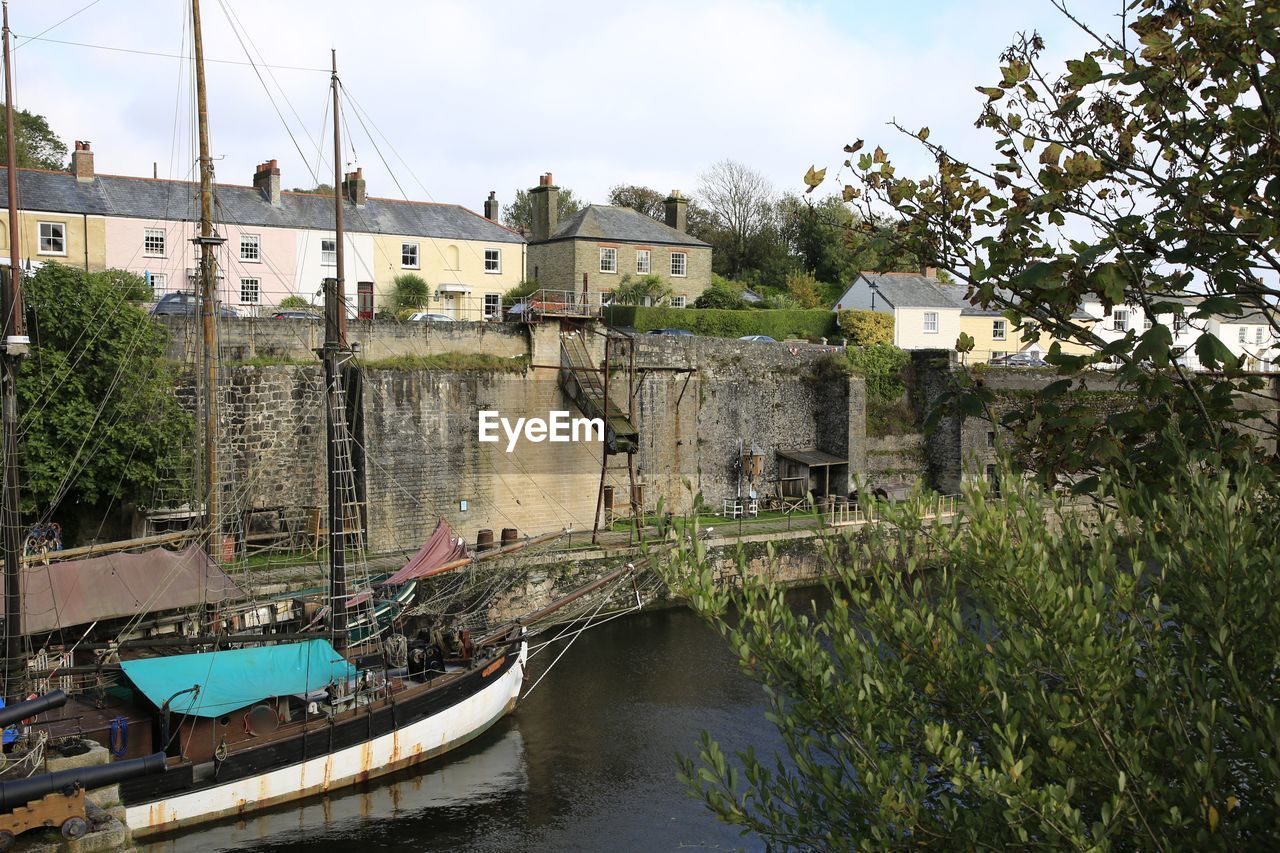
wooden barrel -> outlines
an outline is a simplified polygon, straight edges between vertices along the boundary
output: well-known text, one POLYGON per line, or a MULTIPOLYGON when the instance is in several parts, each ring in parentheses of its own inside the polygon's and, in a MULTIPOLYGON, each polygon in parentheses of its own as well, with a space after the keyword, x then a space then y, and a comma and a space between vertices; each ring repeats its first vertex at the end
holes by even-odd
POLYGON ((514 528, 503 528, 501 532, 501 545, 504 547, 516 543, 518 536, 518 530, 514 528))
POLYGON ((480 529, 477 534, 476 543, 476 551, 482 551, 487 550, 492 548, 494 544, 494 535, 492 529, 480 529))

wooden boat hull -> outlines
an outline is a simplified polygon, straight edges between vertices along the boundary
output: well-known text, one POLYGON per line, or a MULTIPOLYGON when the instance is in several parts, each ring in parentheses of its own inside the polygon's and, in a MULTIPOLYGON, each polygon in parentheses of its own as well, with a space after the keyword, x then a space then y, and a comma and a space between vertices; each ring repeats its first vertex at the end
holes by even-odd
POLYGON ((349 720, 342 726, 317 727, 312 735, 280 744, 278 750, 266 748, 228 757, 212 780, 201 785, 193 781, 190 767, 120 786, 126 809, 126 820, 135 838, 173 831, 314 796, 399 771, 438 756, 470 741, 514 709, 521 689, 528 647, 522 640, 517 654, 510 654, 467 676, 486 683, 459 685, 466 693, 451 703, 449 694, 424 696, 349 720), (361 731, 342 731, 357 726, 361 731))

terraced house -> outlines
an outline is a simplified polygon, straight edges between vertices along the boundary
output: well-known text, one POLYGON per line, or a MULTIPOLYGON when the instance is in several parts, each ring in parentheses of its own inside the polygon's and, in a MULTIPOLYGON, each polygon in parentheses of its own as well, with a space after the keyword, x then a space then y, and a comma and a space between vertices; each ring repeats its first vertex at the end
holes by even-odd
MULTIPOLYGON (((86 269, 119 268, 147 276, 157 294, 194 289, 199 253, 191 241, 199 227, 198 184, 186 181, 96 174, 90 143, 77 141, 70 172, 19 169, 18 176, 20 214, 25 257, 69 263, 86 269)), ((361 169, 357 169, 342 182, 346 230, 344 273, 351 314, 367 318, 389 303, 395 277, 408 272, 425 278, 433 297, 428 309, 463 320, 497 316, 501 294, 524 279, 525 238, 488 218, 458 205, 369 198, 361 169)), ((337 274, 332 196, 282 191, 278 164, 273 159, 258 166, 250 186, 215 184, 214 217, 216 232, 226 240, 218 252, 219 295, 222 302, 248 317, 267 312, 291 294, 317 302, 322 280, 337 274)), ((491 192, 485 211, 496 218, 498 205, 491 192)))
POLYGON ((689 235, 686 230, 687 200, 676 190, 665 201, 665 222, 659 222, 630 208, 591 204, 559 223, 557 209, 558 191, 549 172, 540 177, 539 185, 530 190, 533 207, 533 222, 529 250, 528 273, 543 289, 603 294, 616 288, 627 277, 657 276, 671 291, 670 304, 674 307, 687 307, 710 285, 712 246, 689 235))

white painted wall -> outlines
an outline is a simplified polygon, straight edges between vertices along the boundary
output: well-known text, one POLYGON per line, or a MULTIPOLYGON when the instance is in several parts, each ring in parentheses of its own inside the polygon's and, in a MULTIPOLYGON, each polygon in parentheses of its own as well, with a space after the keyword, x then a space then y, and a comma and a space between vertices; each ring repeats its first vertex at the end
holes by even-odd
POLYGON ((928 349, 954 349, 960 333, 960 308, 900 308, 895 311, 894 339, 897 346, 905 350, 928 349), (924 331, 925 313, 936 313, 938 317, 937 332, 931 333, 924 331))
MULTIPOLYGON (((324 279, 336 276, 336 266, 322 264, 322 239, 334 239, 334 232, 306 230, 297 232, 297 292, 317 305, 323 304, 322 286, 324 279)), ((374 243, 373 234, 347 233, 344 241, 345 293, 347 298, 349 316, 354 316, 356 312, 357 283, 363 281, 375 282, 374 243)))

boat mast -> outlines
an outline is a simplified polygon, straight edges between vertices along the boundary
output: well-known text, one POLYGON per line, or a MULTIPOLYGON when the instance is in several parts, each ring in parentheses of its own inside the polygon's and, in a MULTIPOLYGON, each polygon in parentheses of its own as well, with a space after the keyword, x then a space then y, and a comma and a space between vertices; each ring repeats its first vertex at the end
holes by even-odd
POLYGON ((338 456, 339 442, 345 442, 348 426, 345 403, 346 391, 346 364, 350 357, 347 337, 344 282, 344 237, 339 88, 335 50, 331 51, 332 70, 331 79, 334 120, 335 277, 325 281, 325 338, 322 354, 326 376, 327 398, 326 414, 327 434, 326 464, 329 498, 329 599, 331 612, 330 627, 335 636, 335 646, 340 652, 347 646, 347 584, 345 560, 345 504, 338 456))
POLYGON ((213 164, 209 149, 209 141, 206 90, 199 0, 192 0, 193 39, 199 137, 200 188, 200 235, 192 240, 200 247, 201 318, 203 339, 204 489, 207 535, 206 551, 214 561, 219 559, 221 547, 221 527, 218 473, 217 433, 218 415, 217 403, 216 272, 215 249, 225 241, 214 233, 212 216, 213 202, 213 164))
POLYGON ((0 404, 3 408, 3 506, 0 510, 0 523, 2 527, 5 610, 5 696, 12 697, 19 694, 25 667, 22 642, 22 595, 21 584, 23 532, 21 527, 19 467, 18 463, 16 383, 22 360, 27 355, 29 340, 25 333, 25 314, 20 283, 21 268, 20 263, 16 157, 8 4, 3 2, 3 57, 4 63, 8 210, 10 250, 9 274, 3 295, 4 329, 3 353, 0 358, 0 404))

